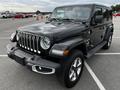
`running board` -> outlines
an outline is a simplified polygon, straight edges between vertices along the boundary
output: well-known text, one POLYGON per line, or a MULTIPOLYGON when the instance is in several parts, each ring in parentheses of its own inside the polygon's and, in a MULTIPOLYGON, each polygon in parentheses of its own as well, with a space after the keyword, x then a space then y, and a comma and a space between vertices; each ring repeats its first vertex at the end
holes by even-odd
POLYGON ((93 55, 104 46, 107 42, 105 41, 103 42, 97 46, 93 49, 89 51, 86 57, 87 58, 91 57, 93 55))

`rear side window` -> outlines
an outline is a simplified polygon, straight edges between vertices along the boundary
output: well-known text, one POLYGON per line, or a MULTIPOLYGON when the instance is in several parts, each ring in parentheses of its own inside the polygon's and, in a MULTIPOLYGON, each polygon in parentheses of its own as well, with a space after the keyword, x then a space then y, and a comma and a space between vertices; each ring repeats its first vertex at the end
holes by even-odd
POLYGON ((103 9, 103 16, 106 22, 107 21, 108 21, 112 19, 112 11, 108 9, 103 9))

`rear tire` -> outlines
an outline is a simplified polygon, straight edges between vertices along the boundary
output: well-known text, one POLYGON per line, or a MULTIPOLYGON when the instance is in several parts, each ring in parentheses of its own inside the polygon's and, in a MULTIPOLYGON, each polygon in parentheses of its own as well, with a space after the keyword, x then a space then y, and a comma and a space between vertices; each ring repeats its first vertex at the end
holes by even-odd
POLYGON ((58 76, 59 80, 63 82, 62 83, 68 88, 71 88, 75 86, 79 80, 83 70, 84 62, 83 55, 81 51, 75 50, 71 53, 73 54, 70 56, 66 59, 65 59, 61 69, 62 69, 58 76))

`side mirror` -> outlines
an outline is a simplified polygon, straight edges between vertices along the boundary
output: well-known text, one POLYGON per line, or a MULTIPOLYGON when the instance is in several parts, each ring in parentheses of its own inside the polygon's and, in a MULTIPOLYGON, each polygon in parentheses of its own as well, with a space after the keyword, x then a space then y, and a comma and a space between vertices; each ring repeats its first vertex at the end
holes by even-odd
POLYGON ((95 18, 95 23, 97 24, 98 23, 102 23, 103 19, 103 15, 96 15, 95 18))

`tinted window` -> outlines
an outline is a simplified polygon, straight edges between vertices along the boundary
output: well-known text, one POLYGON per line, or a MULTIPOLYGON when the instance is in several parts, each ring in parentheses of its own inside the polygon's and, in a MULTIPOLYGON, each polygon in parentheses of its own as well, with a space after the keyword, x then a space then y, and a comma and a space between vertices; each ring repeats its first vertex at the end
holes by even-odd
POLYGON ((103 9, 103 14, 105 20, 106 18, 107 22, 109 19, 112 19, 112 11, 107 9, 103 9))

